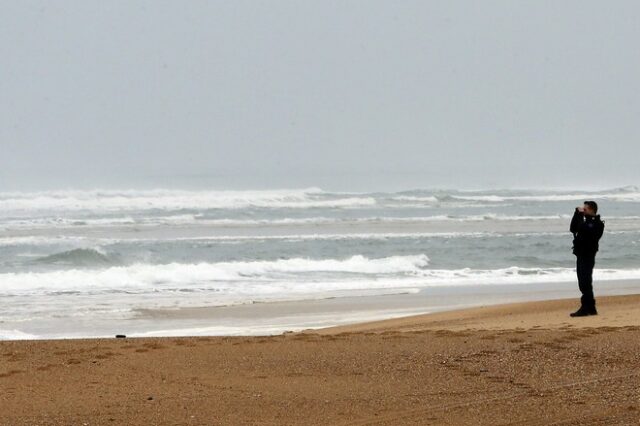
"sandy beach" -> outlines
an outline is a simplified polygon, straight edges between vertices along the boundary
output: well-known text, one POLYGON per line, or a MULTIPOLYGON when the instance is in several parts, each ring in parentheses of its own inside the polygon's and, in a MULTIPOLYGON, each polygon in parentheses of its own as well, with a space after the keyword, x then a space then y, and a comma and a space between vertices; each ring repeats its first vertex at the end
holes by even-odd
POLYGON ((49 425, 156 424, 160 425, 269 424, 395 425, 400 424, 516 424, 520 425, 577 424, 637 424, 640 420, 640 351, 640 295, 599 297, 599 317, 571 318, 567 314, 576 307, 576 299, 530 302, 488 306, 265 337, 190 337, 0 341, 0 425, 49 425))

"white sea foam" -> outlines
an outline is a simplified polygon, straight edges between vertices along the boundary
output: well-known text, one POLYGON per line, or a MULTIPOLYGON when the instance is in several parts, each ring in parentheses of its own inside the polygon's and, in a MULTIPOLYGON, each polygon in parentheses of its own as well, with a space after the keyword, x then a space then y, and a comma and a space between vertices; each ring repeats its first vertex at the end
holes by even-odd
POLYGON ((142 210, 221 209, 238 209, 254 207, 267 208, 344 208, 375 205, 375 198, 362 196, 348 197, 329 197, 317 187, 297 190, 271 190, 255 191, 205 190, 195 191, 162 189, 148 190, 94 190, 86 191, 76 190, 33 192, 0 192, 0 210, 9 211, 76 211, 80 210, 99 211, 119 211, 142 210))
MULTIPOLYGON (((223 219, 199 220, 198 223, 205 225, 239 226, 290 225, 313 225, 336 224, 363 223, 412 223, 449 221, 454 222, 504 221, 539 221, 566 220, 571 218, 571 214, 539 215, 510 215, 488 212, 489 213, 474 215, 443 215, 396 217, 388 216, 353 218, 341 218, 319 217, 271 219, 254 220, 232 219, 223 219)), ((640 216, 607 216, 606 220, 640 220, 640 216)))
MULTIPOLYGON (((0 221, 0 228, 7 230, 91 227, 156 226, 187 226, 191 225, 219 227, 293 226, 348 224, 378 224, 440 222, 468 222, 491 221, 542 221, 571 219, 569 214, 548 215, 506 215, 488 212, 484 214, 474 215, 442 215, 402 217, 382 216, 363 217, 359 218, 331 217, 282 218, 274 219, 234 219, 230 218, 216 219, 203 219, 201 215, 188 214, 184 215, 154 216, 139 218, 124 217, 83 219, 71 218, 40 218, 0 221)), ((607 217, 608 220, 627 220, 640 219, 637 215, 623 217, 607 217)))
POLYGON ((49 245, 66 244, 70 243, 74 244, 81 243, 87 240, 87 237, 67 236, 12 236, 10 237, 0 237, 0 247, 5 246, 28 245, 38 246, 41 245, 49 245))
POLYGON ((6 330, 4 329, 0 329, 0 340, 31 340, 40 338, 37 335, 26 333, 16 329, 6 330))
POLYGON ((608 191, 563 193, 550 192, 512 191, 498 191, 494 194, 483 192, 466 191, 434 192, 425 194, 423 190, 418 194, 412 195, 405 193, 349 193, 327 192, 315 187, 303 189, 256 190, 180 190, 162 189, 140 190, 65 190, 26 192, 0 192, 0 211, 6 212, 69 211, 122 211, 204 209, 238 209, 254 207, 265 208, 341 208, 376 206, 379 198, 385 203, 390 200, 398 203, 397 207, 405 207, 465 201, 469 202, 498 203, 524 201, 572 201, 590 199, 623 202, 640 202, 640 188, 630 187, 614 189, 608 191))
POLYGON ((640 192, 621 192, 619 193, 587 193, 565 194, 522 195, 452 195, 451 198, 461 200, 469 201, 492 202, 496 203, 510 201, 527 201, 546 202, 569 201, 580 201, 593 199, 622 202, 640 202, 640 192))
MULTIPOLYGON (((568 281, 575 280, 575 271, 571 268, 525 268, 516 266, 496 269, 428 269, 429 258, 424 254, 378 258, 369 258, 359 255, 343 259, 319 259, 295 258, 270 261, 228 262, 185 264, 178 263, 162 264, 138 264, 89 270, 83 269, 59 270, 47 272, 0 273, 0 295, 11 296, 70 294, 149 293, 184 291, 188 292, 213 291, 225 295, 233 294, 253 298, 278 295, 286 299, 287 295, 358 289, 441 286, 446 285, 495 284, 568 281)), ((597 269, 594 276, 599 280, 640 278, 640 269, 597 269)))
MULTIPOLYGON (((179 237, 173 240, 182 241, 220 241, 287 240, 299 241, 318 240, 373 240, 404 239, 439 238, 485 237, 487 236, 498 237, 502 236, 501 234, 485 232, 408 232, 404 233, 400 232, 382 232, 378 233, 346 233, 336 234, 332 233, 326 234, 311 233, 307 234, 271 235, 230 236, 179 237)), ((561 233, 545 233, 540 233, 540 235, 555 235, 561 233)), ((529 233, 528 236, 537 234, 529 233)))
POLYGON ((175 226, 197 224, 202 214, 179 214, 181 215, 151 216, 135 218, 130 216, 100 217, 88 218, 60 217, 61 216, 28 218, 18 219, 0 220, 0 227, 6 230, 25 229, 77 228, 82 227, 102 227, 133 226, 144 226, 148 225, 155 226, 164 225, 175 226))
POLYGON ((403 201, 417 202, 424 203, 436 203, 439 201, 437 197, 433 196, 408 196, 402 195, 404 196, 395 196, 391 198, 392 200, 403 201))
POLYGON ((175 263, 165 264, 138 264, 90 270, 59 270, 48 272, 28 272, 0 274, 0 280, 3 284, 0 290, 0 294, 54 293, 64 291, 96 292, 113 290, 132 291, 152 290, 156 288, 189 289, 195 287, 232 291, 244 289, 233 283, 240 281, 261 281, 266 283, 264 291, 271 292, 270 282, 297 277, 303 278, 308 274, 340 273, 370 275, 381 274, 408 274, 413 273, 428 265, 428 257, 423 254, 406 256, 395 256, 373 259, 358 255, 345 259, 320 259, 295 258, 270 261, 228 262, 188 264, 175 263))
MULTIPOLYGON (((414 292, 431 287, 459 287, 483 285, 489 286, 510 284, 531 285, 538 283, 575 282, 574 268, 524 268, 516 266, 496 269, 429 269, 426 254, 407 256, 393 256, 375 259, 358 256, 342 259, 305 259, 301 258, 256 262, 231 262, 184 264, 175 263, 160 265, 145 264, 89 270, 62 270, 47 272, 0 273, 0 300, 7 301, 0 313, 0 319, 9 330, 0 330, 0 339, 36 338, 25 334, 20 334, 21 324, 43 323, 51 320, 63 321, 81 317, 85 321, 105 321, 133 319, 137 308, 174 308, 194 306, 219 306, 268 302, 319 299, 337 297, 414 292)), ((594 270, 594 279, 598 281, 640 279, 640 269, 598 269, 594 270)))
MULTIPOLYGON (((0 246, 45 246, 65 244, 70 244, 83 246, 90 243, 92 247, 122 243, 156 243, 175 241, 185 242, 234 241, 240 242, 245 241, 265 241, 269 240, 280 241, 340 240, 377 240, 400 239, 445 238, 468 238, 487 237, 520 236, 565 235, 567 232, 533 232, 523 233, 469 232, 461 231, 457 232, 380 232, 358 233, 317 233, 295 234, 267 235, 212 235, 189 237, 151 238, 110 238, 29 236, 7 237, 0 238, 0 246)), ((612 234, 618 234, 639 233, 640 229, 635 231, 608 231, 612 234)))

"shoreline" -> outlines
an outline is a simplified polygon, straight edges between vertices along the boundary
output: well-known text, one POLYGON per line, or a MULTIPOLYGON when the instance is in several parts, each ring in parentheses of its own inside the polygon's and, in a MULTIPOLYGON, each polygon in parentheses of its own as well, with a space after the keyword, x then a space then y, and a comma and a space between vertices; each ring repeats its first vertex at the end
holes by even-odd
POLYGON ((515 330, 580 328, 617 327, 640 327, 640 293, 598 297, 599 315, 577 318, 571 318, 568 314, 580 305, 573 299, 557 299, 490 305, 397 318, 324 328, 308 332, 328 335, 360 332, 369 333, 373 332, 382 333, 389 331, 404 332, 413 332, 429 330, 467 331, 488 330, 515 330))
MULTIPOLYGON (((409 289, 403 294, 392 294, 338 297, 297 301, 272 302, 238 305, 209 307, 192 307, 173 309, 139 309, 133 318, 69 322, 67 319, 29 324, 22 323, 20 331, 28 334, 28 340, 111 338, 117 334, 124 334, 131 337, 228 336, 268 336, 311 329, 352 325, 359 323, 476 307, 532 301, 560 299, 573 299, 577 307, 579 300, 578 284, 571 282, 545 283, 431 287, 418 289, 409 289)), ((596 299, 603 296, 640 293, 640 280, 623 280, 601 281, 595 283, 596 299)), ((0 323, 0 329, 10 330, 17 328, 14 323, 0 323)), ((19 338, 0 341, 23 340, 19 338)))

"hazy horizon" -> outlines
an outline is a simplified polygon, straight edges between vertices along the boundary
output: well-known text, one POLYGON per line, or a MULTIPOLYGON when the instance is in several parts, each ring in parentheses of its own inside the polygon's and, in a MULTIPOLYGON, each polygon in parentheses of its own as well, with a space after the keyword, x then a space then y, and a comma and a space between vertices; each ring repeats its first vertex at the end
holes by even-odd
POLYGON ((154 2, 4 2, 0 16, 0 149, 0 191, 14 190, 116 188, 252 189, 317 187, 330 191, 389 191, 420 188, 490 189, 494 188, 607 189, 639 184, 640 52, 632 40, 640 39, 640 3, 580 1, 561 2, 368 2, 154 2))

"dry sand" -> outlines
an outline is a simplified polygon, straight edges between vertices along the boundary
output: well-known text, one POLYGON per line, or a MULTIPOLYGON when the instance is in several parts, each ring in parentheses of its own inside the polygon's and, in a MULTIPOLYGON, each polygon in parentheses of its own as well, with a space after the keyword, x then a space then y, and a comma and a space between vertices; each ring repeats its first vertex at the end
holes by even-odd
POLYGON ((142 338, 23 341, 0 341, 0 425, 92 425, 149 424, 168 425, 258 424, 402 425, 409 424, 529 425, 640 424, 640 295, 598 297, 599 317, 569 318, 568 313, 576 308, 576 299, 502 305, 439 313, 269 337, 142 338))

